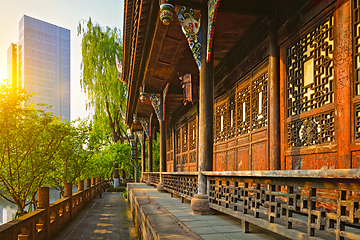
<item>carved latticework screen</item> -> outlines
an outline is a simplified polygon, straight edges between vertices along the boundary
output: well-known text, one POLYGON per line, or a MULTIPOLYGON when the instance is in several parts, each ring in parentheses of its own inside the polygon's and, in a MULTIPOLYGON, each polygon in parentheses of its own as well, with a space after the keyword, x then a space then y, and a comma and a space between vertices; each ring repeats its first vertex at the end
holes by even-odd
POLYGON ((215 134, 214 141, 216 143, 222 142, 241 135, 248 133, 252 130, 255 130, 263 128, 267 126, 267 100, 268 74, 266 71, 250 81, 250 85, 241 86, 236 89, 235 95, 229 94, 224 100, 224 96, 216 102, 215 107, 214 130, 215 134))
POLYGON ((177 171, 197 171, 197 117, 193 116, 185 123, 180 126, 176 129, 176 140, 177 144, 176 155, 177 160, 176 165, 177 171))
POLYGON ((318 25, 311 31, 307 33, 301 38, 287 49, 287 60, 286 64, 287 70, 287 101, 288 117, 298 115, 334 102, 334 79, 333 56, 334 43, 333 36, 333 18, 331 15, 326 21, 318 25))
POLYGON ((329 16, 322 22, 315 25, 312 30, 304 34, 296 41, 288 46, 286 54, 287 92, 287 115, 288 117, 286 126, 287 132, 287 147, 306 147, 321 144, 327 144, 335 141, 335 133, 334 126, 335 122, 334 101, 334 72, 333 53, 334 47, 333 16, 329 16), (296 120, 291 119, 296 116, 296 120))
POLYGON ((268 169, 267 156, 267 137, 268 105, 268 74, 266 66, 258 68, 242 79, 231 89, 227 93, 215 100, 214 125, 214 141, 215 163, 214 169, 218 171, 228 170, 232 171, 237 170, 268 169))
POLYGON ((173 136, 172 131, 168 131, 166 135, 166 151, 167 169, 168 172, 172 172, 173 170, 173 145, 173 136))
MULTIPOLYGON (((353 22, 354 26, 353 30, 354 42, 353 40, 354 50, 354 93, 355 97, 360 95, 360 0, 354 0, 353 3, 353 22)), ((356 138, 359 138, 358 134, 357 136, 356 134, 356 138)))

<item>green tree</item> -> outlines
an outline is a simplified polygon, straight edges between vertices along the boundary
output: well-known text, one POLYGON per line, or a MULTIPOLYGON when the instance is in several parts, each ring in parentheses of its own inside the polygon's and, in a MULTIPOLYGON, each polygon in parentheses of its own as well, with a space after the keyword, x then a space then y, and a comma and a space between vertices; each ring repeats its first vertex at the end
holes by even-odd
POLYGON ((60 191, 62 197, 64 193, 64 184, 62 183, 69 182, 74 183, 78 180, 86 178, 82 175, 86 170, 88 165, 94 153, 87 145, 90 134, 89 128, 86 121, 82 121, 78 120, 71 123, 73 124, 68 123, 67 126, 69 130, 67 134, 64 138, 57 152, 54 156, 53 163, 51 166, 51 170, 48 175, 49 185, 54 187, 60 191))
POLYGON ((51 113, 47 113, 43 110, 37 110, 34 105, 28 105, 24 103, 29 99, 30 95, 23 90, 14 90, 9 87, 1 86, 0 89, 0 194, 4 199, 17 205, 19 215, 23 213, 26 206, 34 202, 37 189, 43 183, 52 163, 52 159, 58 150, 62 141, 68 132, 68 126, 61 122, 60 118, 56 117, 51 113))
POLYGON ((117 28, 102 27, 98 24, 93 23, 90 17, 85 26, 79 23, 78 31, 78 35, 83 34, 82 43, 81 85, 88 97, 89 101, 87 107, 94 109, 93 119, 95 127, 101 125, 108 125, 114 143, 119 142, 126 133, 122 120, 122 111, 126 106, 126 86, 117 79, 117 72, 115 59, 115 55, 122 57, 122 44, 120 32, 117 28))
MULTIPOLYGON (((121 83, 117 78, 117 72, 115 54, 122 59, 122 44, 120 32, 117 28, 103 27, 96 23, 92 22, 91 18, 84 24, 79 23, 78 34, 83 36, 82 41, 81 85, 88 97, 89 101, 87 107, 92 108, 94 112, 93 119, 95 127, 108 125, 107 132, 111 134, 113 143, 116 143, 128 137, 126 133, 126 127, 123 123, 123 110, 126 106, 127 89, 125 84, 121 83)), ((114 177, 118 183, 119 176, 116 164, 114 167, 114 177)))

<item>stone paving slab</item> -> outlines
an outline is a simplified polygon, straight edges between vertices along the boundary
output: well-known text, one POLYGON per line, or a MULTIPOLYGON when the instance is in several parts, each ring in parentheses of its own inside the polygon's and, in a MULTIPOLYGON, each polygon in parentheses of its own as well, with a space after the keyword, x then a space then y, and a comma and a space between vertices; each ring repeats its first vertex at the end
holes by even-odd
POLYGON ((82 211, 71 221, 69 225, 58 234, 54 240, 115 240, 123 239, 125 240, 138 239, 137 237, 128 203, 122 198, 122 193, 114 192, 105 192, 102 196, 102 198, 97 197, 82 211))
MULTIPOLYGON (((282 236, 260 228, 250 224, 250 233, 244 233, 241 226, 241 220, 232 217, 221 213, 214 215, 195 215, 192 210, 190 205, 190 201, 186 200, 182 204, 180 197, 175 196, 171 197, 169 193, 159 193, 154 187, 139 183, 133 183, 133 186, 129 185, 128 187, 134 187, 142 190, 142 192, 150 198, 155 201, 175 218, 179 220, 183 225, 203 239, 208 240, 227 240, 231 239, 254 240, 282 240, 289 239, 282 236)), ((159 218, 152 220, 150 216, 150 220, 159 224, 159 218)), ((161 223, 169 226, 169 223, 165 221, 161 223)), ((173 229, 170 225, 168 229, 173 229)), ((182 239, 180 238, 172 238, 175 239, 182 239)))

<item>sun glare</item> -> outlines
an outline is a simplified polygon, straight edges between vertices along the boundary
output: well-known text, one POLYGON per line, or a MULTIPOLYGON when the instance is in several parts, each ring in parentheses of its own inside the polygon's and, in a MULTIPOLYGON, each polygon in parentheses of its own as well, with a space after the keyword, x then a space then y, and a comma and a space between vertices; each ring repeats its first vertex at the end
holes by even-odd
POLYGON ((4 85, 8 84, 7 76, 6 71, 0 71, 0 85, 4 85))

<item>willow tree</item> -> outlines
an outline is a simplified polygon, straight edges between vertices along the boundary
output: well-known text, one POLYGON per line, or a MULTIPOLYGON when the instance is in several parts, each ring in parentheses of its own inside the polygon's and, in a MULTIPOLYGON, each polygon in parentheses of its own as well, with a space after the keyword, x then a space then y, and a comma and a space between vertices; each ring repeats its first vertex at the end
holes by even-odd
MULTIPOLYGON (((81 86, 88 97, 87 107, 93 111, 93 115, 94 127, 99 126, 108 125, 108 130, 112 137, 112 141, 116 143, 122 140, 126 133, 124 129, 126 129, 122 121, 122 110, 126 105, 126 86, 117 79, 117 73, 115 55, 122 57, 122 43, 119 28, 102 27, 98 24, 92 22, 90 17, 88 21, 78 26, 78 35, 82 35, 82 51, 81 74, 81 86)), ((118 185, 119 177, 117 170, 117 166, 114 166, 115 183, 118 185)))

